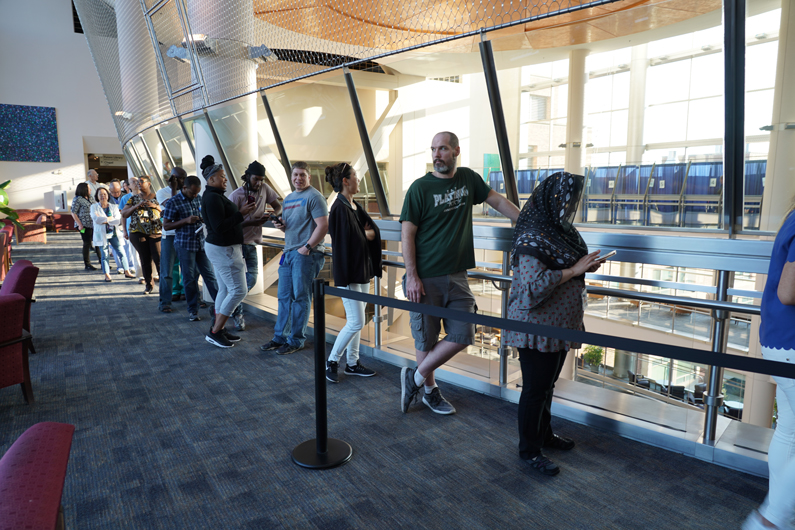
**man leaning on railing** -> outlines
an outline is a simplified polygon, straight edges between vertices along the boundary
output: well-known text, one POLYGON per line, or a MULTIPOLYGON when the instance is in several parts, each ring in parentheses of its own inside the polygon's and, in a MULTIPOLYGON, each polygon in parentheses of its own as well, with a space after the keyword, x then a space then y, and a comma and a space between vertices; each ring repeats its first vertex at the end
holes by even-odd
MULTIPOLYGON (((471 312, 476 310, 475 300, 467 281, 467 269, 475 267, 474 244, 472 222, 472 206, 484 202, 515 222, 519 214, 518 208, 504 197, 490 188, 478 174, 468 168, 456 166, 460 150, 458 137, 450 132, 440 132, 434 136, 431 147, 434 169, 414 182, 407 191, 400 219, 401 224, 403 256, 406 269, 403 290, 410 301, 471 312)), ((441 394, 435 381, 434 370, 442 365, 474 342, 475 325, 470 323, 445 319, 444 324, 447 335, 443 341, 438 341, 441 318, 410 312, 411 328, 414 337, 417 369, 403 368, 401 374, 401 409, 405 414, 424 384, 423 402, 434 412, 440 414, 453 414, 457 411, 441 394)))

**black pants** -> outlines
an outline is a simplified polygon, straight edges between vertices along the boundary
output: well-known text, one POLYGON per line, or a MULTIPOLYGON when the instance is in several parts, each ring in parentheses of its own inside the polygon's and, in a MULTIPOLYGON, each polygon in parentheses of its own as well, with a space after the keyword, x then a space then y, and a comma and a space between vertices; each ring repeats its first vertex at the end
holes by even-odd
POLYGON ((148 236, 144 234, 136 232, 131 232, 129 236, 131 242, 138 253, 142 267, 147 289, 154 288, 152 270, 152 266, 153 260, 159 276, 160 270, 160 248, 161 236, 148 236))
POLYGON ((535 349, 519 348, 519 358, 523 382, 518 411, 518 422, 520 442, 519 447, 520 457, 524 459, 533 458, 539 454, 545 441, 553 437, 553 433, 550 425, 551 415, 551 405, 555 383, 559 376, 567 354, 566 350, 555 352, 541 352, 535 349))
POLYGON ((93 228, 85 227, 83 232, 81 234, 82 244, 83 242, 82 253, 84 264, 87 266, 91 265, 90 258, 90 250, 94 249, 99 259, 100 265, 102 261, 100 253, 99 248, 94 246, 93 241, 93 228))

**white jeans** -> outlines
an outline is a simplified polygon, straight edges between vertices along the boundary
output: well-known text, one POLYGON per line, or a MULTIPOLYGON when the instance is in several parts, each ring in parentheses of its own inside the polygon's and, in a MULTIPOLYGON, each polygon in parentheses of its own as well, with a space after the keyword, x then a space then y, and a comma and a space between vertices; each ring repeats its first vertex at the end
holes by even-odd
POLYGON ((217 295, 215 301, 215 309, 217 313, 228 317, 245 297, 247 293, 246 276, 246 265, 243 257, 241 244, 226 246, 218 246, 205 242, 204 251, 213 266, 218 286, 217 295))
MULTIPOLYGON (((339 333, 328 360, 338 363, 346 347, 348 348, 347 357, 347 364, 350 366, 356 366, 359 358, 360 333, 365 321, 365 302, 350 299, 346 298, 342 298, 347 320, 346 324, 339 333)), ((342 289, 346 289, 363 293, 369 293, 369 283, 365 284, 358 284, 352 283, 345 287, 339 287, 342 289)))
MULTIPOLYGON (((779 528, 789 528, 795 514, 795 464, 795 406, 795 380, 778 377, 773 377, 777 385, 776 394, 778 413, 777 425, 768 450, 769 474, 769 493, 759 510, 760 514, 779 528)), ((795 350, 778 350, 762 346, 762 356, 768 360, 795 363, 795 350)))

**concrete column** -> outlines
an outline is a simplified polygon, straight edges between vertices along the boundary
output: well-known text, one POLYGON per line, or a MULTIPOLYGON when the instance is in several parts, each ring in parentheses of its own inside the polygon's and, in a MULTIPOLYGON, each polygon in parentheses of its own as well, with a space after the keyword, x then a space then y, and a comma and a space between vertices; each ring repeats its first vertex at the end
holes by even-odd
MULTIPOLYGON (((210 103, 255 90, 257 86, 255 62, 242 58, 245 45, 254 45, 253 0, 236 0, 232 2, 207 2, 199 0, 189 0, 187 10, 193 34, 202 34, 216 41, 215 53, 200 53, 199 65, 210 103)), ((258 158, 257 95, 248 95, 220 108, 211 109, 210 116, 217 117, 235 112, 235 118, 224 120, 223 125, 215 123, 217 134, 226 151, 231 167, 225 169, 239 178, 249 163, 258 158)), ((199 134, 200 127, 195 127, 197 174, 202 157, 212 153, 217 164, 222 162, 209 131, 204 134, 199 134)))
POLYGON ((566 144, 564 168, 568 173, 583 175, 583 159, 584 147, 583 143, 584 113, 585 85, 588 79, 585 69, 585 61, 589 51, 580 49, 570 51, 569 58, 569 82, 567 108, 566 144))
POLYGON ((139 1, 123 1, 117 3, 115 8, 117 25, 119 64, 122 98, 122 109, 118 109, 130 114, 131 118, 116 118, 126 139, 145 126, 152 125, 151 117, 158 109, 158 88, 159 84, 157 63, 148 28, 139 1))
POLYGON ((615 350, 613 373, 614 376, 620 378, 627 377, 630 370, 634 372, 632 362, 632 353, 622 350, 615 350))
POLYGON ((783 214, 788 211, 795 194, 795 129, 784 129, 786 124, 795 124, 795 98, 791 97, 795 90, 795 27, 795 0, 782 0, 781 24, 780 28, 776 79, 774 89, 773 113, 771 124, 775 127, 770 136, 770 148, 768 157, 763 200, 761 230, 777 231, 781 223, 783 214))
POLYGON ((627 165, 636 164, 641 164, 645 146, 643 135, 644 129, 645 100, 646 86, 646 76, 649 63, 647 56, 647 44, 633 46, 630 67, 630 89, 628 117, 627 151, 626 155, 627 165))
MULTIPOLYGON (((795 130, 783 128, 788 123, 795 123, 795 100, 791 96, 795 88, 795 63, 792 59, 795 55, 795 0, 783 0, 780 26, 777 67, 771 123, 775 129, 771 131, 760 230, 777 231, 795 196, 795 130)), ((770 426, 775 395, 775 385, 768 376, 748 374, 746 378, 746 388, 744 400, 743 422, 766 427, 770 426)), ((749 356, 761 357, 758 336, 760 317, 752 316, 749 356)), ((757 275, 756 290, 762 290, 766 281, 766 275, 757 275)))

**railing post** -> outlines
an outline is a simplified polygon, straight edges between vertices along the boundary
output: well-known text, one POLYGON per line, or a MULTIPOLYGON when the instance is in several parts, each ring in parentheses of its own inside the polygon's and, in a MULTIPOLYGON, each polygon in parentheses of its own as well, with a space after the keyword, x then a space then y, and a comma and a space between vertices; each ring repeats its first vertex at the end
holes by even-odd
POLYGON ((326 469, 341 465, 349 461, 352 456, 352 448, 346 442, 328 437, 327 403, 325 369, 326 355, 325 328, 325 281, 320 278, 313 279, 315 378, 316 410, 316 439, 306 441, 300 444, 293 450, 292 459, 299 466, 311 469, 326 469))
MULTIPOLYGON (((501 331, 499 352, 500 362, 500 370, 499 379, 500 385, 506 385, 508 382, 508 357, 509 347, 505 345, 505 340, 506 330, 502 329, 501 331)), ((510 290, 507 288, 501 290, 501 318, 507 318, 509 296, 510 290)), ((503 255, 502 274, 507 276, 510 272, 510 251, 504 251, 503 255)))
MULTIPOLYGON (((380 349, 382 341, 382 331, 381 324, 382 320, 381 311, 381 304, 374 304, 374 315, 373 319, 374 327, 374 347, 380 349)), ((374 288, 376 296, 381 296, 381 278, 378 276, 374 276, 374 288)))
MULTIPOLYGON (((723 379, 723 368, 718 366, 711 366, 709 370, 709 379, 707 391, 703 396, 703 400, 705 407, 705 418, 703 438, 703 443, 710 445, 715 443, 717 419, 720 414, 724 396, 721 392, 723 379)), ((725 353, 728 337, 728 310, 713 310, 712 351, 718 353, 725 353)), ((733 275, 730 271, 718 271, 718 280, 716 301, 726 301, 729 285, 733 275)))

